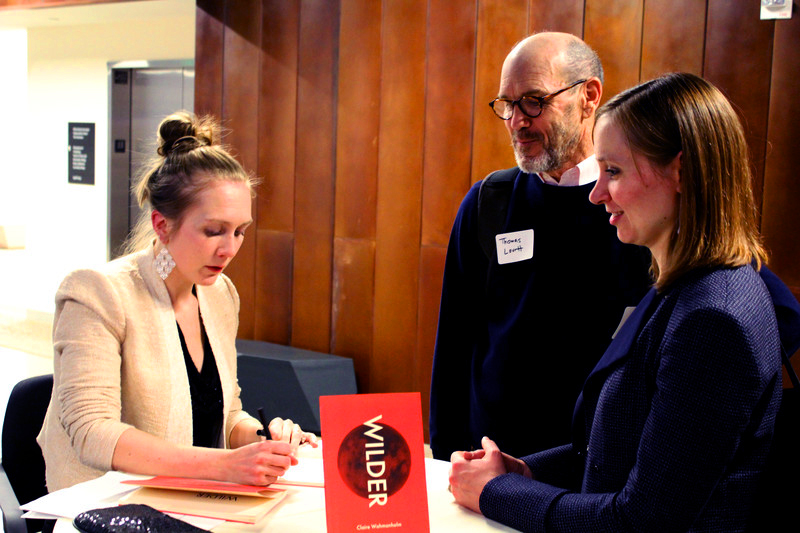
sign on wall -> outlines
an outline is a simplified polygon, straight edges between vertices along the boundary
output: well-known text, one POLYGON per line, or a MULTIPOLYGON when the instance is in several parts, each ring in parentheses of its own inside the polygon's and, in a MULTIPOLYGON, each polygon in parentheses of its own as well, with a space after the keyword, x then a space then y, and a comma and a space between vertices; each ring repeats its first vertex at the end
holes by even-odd
POLYGON ((68 166, 68 179, 69 183, 77 183, 93 185, 95 177, 95 123, 68 123, 69 146, 68 151, 69 155, 68 166))
POLYGON ((760 20, 779 19, 791 19, 793 4, 792 0, 761 0, 760 20))

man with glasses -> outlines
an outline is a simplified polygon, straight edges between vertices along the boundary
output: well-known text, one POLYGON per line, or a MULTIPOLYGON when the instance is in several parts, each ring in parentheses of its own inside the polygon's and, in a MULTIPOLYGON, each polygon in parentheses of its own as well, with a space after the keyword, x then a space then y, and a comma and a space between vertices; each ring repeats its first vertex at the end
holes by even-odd
POLYGON ((539 33, 525 39, 513 48, 503 64, 498 97, 489 104, 508 129, 518 167, 496 172, 468 192, 457 213, 447 253, 432 378, 430 427, 432 452, 437 459, 449 459, 452 451, 480 449, 483 435, 492 438, 504 452, 517 456, 569 442, 571 412, 585 379, 606 348, 626 309, 636 305, 649 286, 649 258, 641 248, 620 243, 603 207, 590 204, 588 197, 600 171, 593 154, 592 129, 602 93, 603 70, 597 54, 576 36, 559 33, 539 33))

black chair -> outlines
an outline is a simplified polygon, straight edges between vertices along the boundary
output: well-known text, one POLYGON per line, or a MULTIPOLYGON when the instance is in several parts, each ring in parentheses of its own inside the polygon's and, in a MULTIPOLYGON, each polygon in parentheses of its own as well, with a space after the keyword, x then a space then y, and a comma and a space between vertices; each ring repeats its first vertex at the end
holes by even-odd
POLYGON ((9 397, 2 429, 2 457, 0 471, 0 506, 2 510, 4 531, 8 533, 26 533, 40 531, 45 523, 41 520, 27 520, 21 518, 20 503, 27 503, 46 494, 45 473, 45 465, 41 450, 35 440, 41 428, 51 396, 53 384, 53 374, 24 379, 16 384, 9 397))

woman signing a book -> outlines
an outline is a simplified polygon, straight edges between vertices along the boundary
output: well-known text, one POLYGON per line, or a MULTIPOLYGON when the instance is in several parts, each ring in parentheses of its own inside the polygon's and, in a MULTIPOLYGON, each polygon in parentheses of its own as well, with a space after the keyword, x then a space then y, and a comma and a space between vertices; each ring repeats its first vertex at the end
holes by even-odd
POLYGON ((52 492, 115 470, 139 474, 190 477, 258 485, 271 484, 296 462, 295 449, 304 441, 316 446, 316 437, 290 421, 276 418, 267 427, 273 440, 266 440, 256 433, 263 425, 243 411, 237 377, 235 341, 240 301, 234 285, 222 272, 238 251, 251 221, 252 180, 235 159, 218 144, 218 126, 211 120, 180 112, 163 119, 158 131, 158 156, 135 189, 143 214, 126 248, 130 253, 96 270, 79 270, 67 275, 57 292, 53 331, 54 347, 54 391, 38 440, 45 458, 47 488, 52 492))

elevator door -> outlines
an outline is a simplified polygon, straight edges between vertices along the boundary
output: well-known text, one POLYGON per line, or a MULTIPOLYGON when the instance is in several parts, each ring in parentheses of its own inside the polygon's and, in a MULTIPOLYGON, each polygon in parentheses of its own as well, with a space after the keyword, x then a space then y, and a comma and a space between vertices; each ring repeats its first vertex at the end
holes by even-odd
POLYGON ((194 72, 192 62, 182 61, 178 62, 160 62, 156 65, 150 64, 146 67, 129 67, 124 64, 112 66, 110 73, 111 83, 111 128, 109 200, 109 259, 120 255, 122 246, 139 217, 140 211, 137 201, 132 191, 132 186, 156 155, 156 134, 159 123, 166 116, 178 110, 193 111, 194 72))

